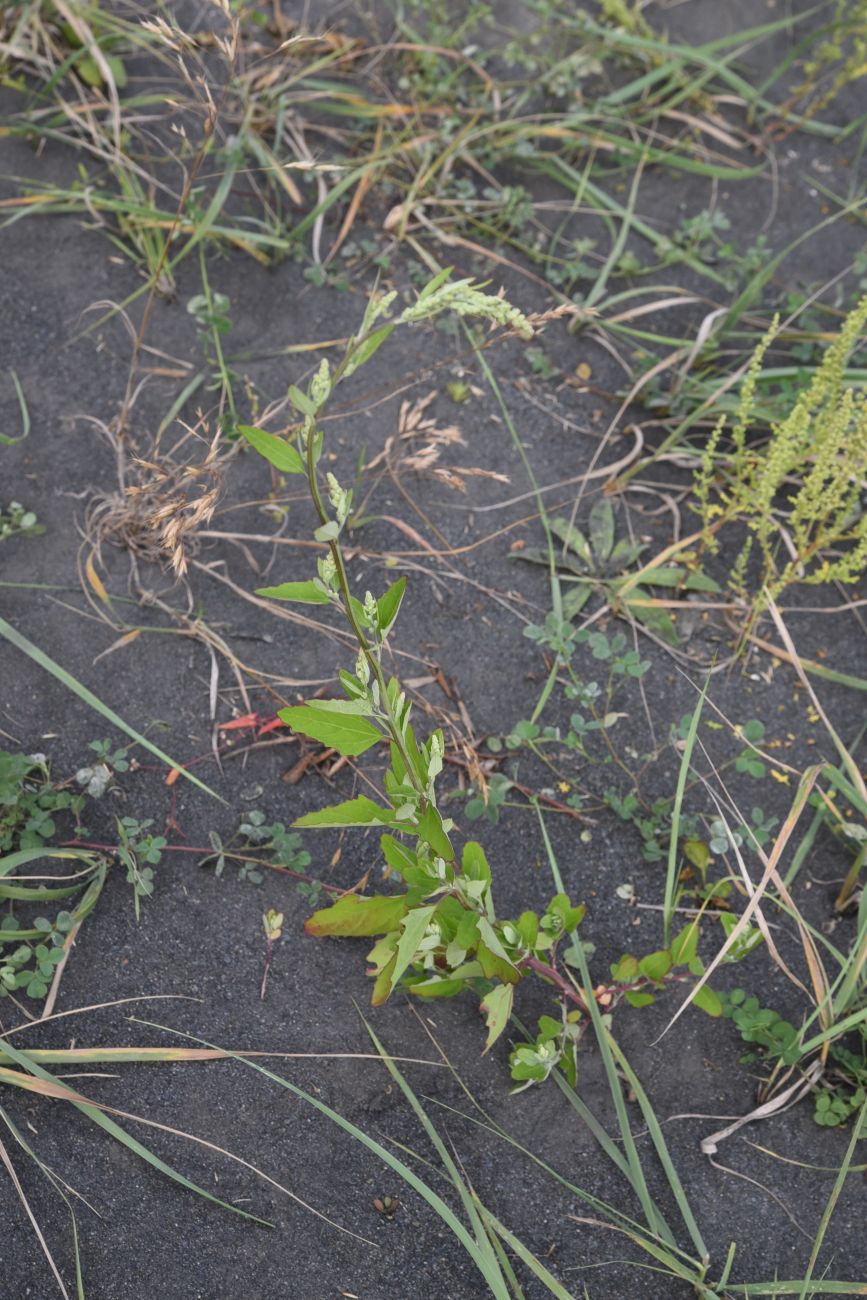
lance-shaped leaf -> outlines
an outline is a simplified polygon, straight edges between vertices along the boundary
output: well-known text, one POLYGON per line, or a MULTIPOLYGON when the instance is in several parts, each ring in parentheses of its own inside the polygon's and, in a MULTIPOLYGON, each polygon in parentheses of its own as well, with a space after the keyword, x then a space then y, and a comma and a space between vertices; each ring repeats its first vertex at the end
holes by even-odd
POLYGON ((407 895, 389 897, 383 896, 364 897, 347 893, 331 906, 317 911, 305 922, 305 932, 314 937, 334 936, 338 937, 382 935, 397 929, 407 910, 407 895))
POLYGON ((351 357, 346 367, 345 373, 347 377, 362 365, 368 361, 394 330, 395 326, 393 323, 386 323, 370 334, 359 346, 357 350, 351 357))
POLYGON ((614 513, 610 501, 605 497, 599 497, 591 509, 589 522, 590 528, 590 540, 595 559, 604 563, 611 555, 614 545, 615 536, 614 513))
POLYGON ((237 430, 253 448, 280 471, 286 473, 305 473, 305 466, 301 456, 296 448, 281 438, 255 427, 240 425, 237 430))
POLYGON ((256 595, 278 600, 291 601, 300 603, 323 604, 329 603, 329 595, 313 581, 288 582, 277 586, 261 588, 256 590, 256 595))
POLYGON ((723 1005, 718 995, 708 985, 704 985, 693 994, 692 1003, 712 1017, 720 1017, 723 1012, 723 1005))
POLYGON ((402 919, 402 930, 393 959, 384 969, 377 980, 373 996, 373 1005, 380 1005, 386 1001, 391 992, 414 958, 436 908, 436 904, 415 908, 402 919))
POLYGON ((483 1055, 489 1050, 505 1029, 511 1014, 514 995, 514 986, 510 984, 499 984, 490 990, 482 1000, 481 1007, 485 1013, 488 1032, 483 1055))
POLYGON ((393 810, 381 806, 363 795, 353 799, 306 814, 292 822, 295 827, 341 827, 362 826, 374 824, 391 824, 394 820, 393 810))
POLYGON ((404 575, 388 588, 384 595, 377 600, 377 622, 380 633, 383 638, 387 636, 396 619, 406 587, 406 577, 404 575))
POLYGON ((434 852, 447 861, 452 861, 454 857, 454 852, 448 837, 443 827, 442 819, 440 814, 433 804, 428 803, 418 822, 418 830, 421 838, 433 848, 434 852))
POLYGON ((289 707, 279 711, 280 719, 293 729, 337 750, 341 755, 356 756, 364 752, 382 738, 382 734, 375 725, 362 716, 344 711, 338 712, 309 704, 301 706, 289 707))
POLYGON ((652 598, 644 588, 633 587, 624 603, 629 614, 642 623, 669 645, 676 646, 680 641, 674 621, 664 607, 650 603, 652 598))

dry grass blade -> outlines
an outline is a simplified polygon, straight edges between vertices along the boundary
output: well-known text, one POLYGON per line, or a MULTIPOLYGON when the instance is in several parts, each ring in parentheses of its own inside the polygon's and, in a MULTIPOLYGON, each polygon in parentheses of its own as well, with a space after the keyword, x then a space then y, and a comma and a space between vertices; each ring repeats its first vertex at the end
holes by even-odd
MULTIPOLYGON (((314 1060, 347 1059, 381 1061, 383 1056, 375 1053, 339 1052, 285 1052, 207 1048, 129 1047, 75 1047, 54 1049, 30 1049, 27 1054, 29 1059, 40 1064, 67 1065, 83 1064, 164 1063, 211 1061, 246 1058, 314 1060)), ((401 1056, 390 1056, 388 1060, 444 1068, 443 1063, 423 1058, 412 1058, 401 1056)), ((13 1059, 3 1050, 3 1038, 0 1036, 0 1062, 13 1059)), ((42 1020, 57 1018, 49 1015, 42 1020)))
POLYGON ((804 688, 807 692, 833 743, 853 784, 863 800, 867 803, 867 785, 858 766, 830 722, 805 672, 791 637, 778 609, 768 594, 768 607, 782 640, 804 688))
POLYGON ((817 1083, 823 1071, 823 1063, 817 1059, 811 1063, 802 1076, 783 1091, 725 1127, 701 1140, 701 1149, 704 1154, 710 1156, 716 1154, 719 1144, 746 1125, 782 1112, 797 1104, 817 1083))
POLYGON ((32 1227, 61 1293, 65 1300, 70 1300, 69 1295, 41 1229, 27 1198, 5 1145, 0 1138, 0 1159, 8 1174, 32 1227))
MULTIPOLYGON (((774 867, 769 878, 779 892, 779 899, 796 925, 814 992, 813 996, 823 1028, 828 1028, 832 1019, 832 1012, 829 1005, 830 985, 826 971, 809 928, 804 923, 786 884, 774 867)), ((707 782, 702 777, 702 782, 709 793, 724 827, 748 896, 752 898, 756 891, 745 860, 718 798, 707 782)), ((809 997, 809 991, 800 979, 791 971, 778 950, 769 925, 764 916, 761 906, 757 901, 755 916, 769 952, 777 966, 790 981, 809 997)), ((745 817, 729 794, 718 773, 711 762, 711 767, 729 802, 729 806, 741 823, 745 823, 745 817)), ((757 747, 753 748, 776 767, 776 761, 757 747)), ((759 848, 760 859, 767 864, 768 860, 763 850, 759 848)), ((828 1054, 826 1047, 823 1057, 828 1054)))
POLYGON ((14 1057, 37 1070, 37 1077, 18 1069, 0 1068, 0 1081, 40 1096, 68 1102, 98 1122, 114 1137, 175 1181, 224 1207, 260 1223, 266 1222, 221 1200, 178 1173, 149 1151, 107 1117, 114 1116, 190 1141, 245 1168, 333 1228, 367 1245, 376 1244, 333 1220, 257 1167, 231 1151, 192 1133, 93 1100, 55 1079, 37 1065, 31 1056, 15 1052, 14 1057))
POLYGON ((663 1030, 654 1041, 654 1046, 666 1035, 704 986, 736 942, 746 930, 772 881, 779 887, 782 883, 777 871, 777 866, 796 827, 815 783, 822 770, 820 764, 808 769, 803 775, 792 806, 770 853, 766 858, 763 874, 743 912, 722 946, 663 1030))

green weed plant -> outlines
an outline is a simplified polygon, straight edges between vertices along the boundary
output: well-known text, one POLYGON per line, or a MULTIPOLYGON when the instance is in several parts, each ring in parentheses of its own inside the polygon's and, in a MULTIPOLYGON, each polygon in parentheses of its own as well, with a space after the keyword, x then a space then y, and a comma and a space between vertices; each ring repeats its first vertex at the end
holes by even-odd
POLYGON ((769 438, 756 442, 756 394, 765 354, 774 336, 774 325, 756 350, 742 387, 727 453, 720 454, 726 420, 720 421, 709 439, 695 478, 695 491, 705 530, 705 546, 718 550, 720 532, 730 524, 741 523, 749 533, 730 574, 731 586, 749 598, 755 613, 794 584, 857 583, 867 566, 867 512, 864 508, 863 486, 867 468, 867 400, 863 391, 846 382, 846 365, 867 324, 867 300, 865 296, 846 318, 838 336, 828 348, 809 385, 800 393, 787 415, 771 425, 769 438), (750 560, 758 553, 759 569, 754 579, 750 560))
MULTIPOLYGON (((501 297, 489 296, 468 280, 452 281, 444 270, 394 319, 389 316, 397 296, 394 292, 370 299, 361 327, 334 370, 324 359, 305 392, 292 385, 288 393, 302 420, 295 442, 243 425, 240 432, 256 450, 283 473, 305 475, 318 520, 313 537, 325 548, 315 577, 258 590, 259 596, 336 608, 348 622, 359 648, 353 671, 338 670, 344 698, 316 699, 280 711, 280 717, 291 729, 353 758, 381 744, 387 746, 391 762, 384 775, 382 801, 362 795, 300 817, 294 827, 377 829, 381 832, 380 846, 390 879, 401 882, 401 891, 368 895, 348 893, 307 920, 307 933, 319 937, 368 937, 376 940, 368 956, 375 1005, 384 1003, 399 985, 424 1002, 472 991, 480 1000, 487 1024, 486 1052, 510 1024, 516 988, 528 977, 539 979, 555 990, 556 1015, 542 1015, 534 1041, 519 1044, 511 1053, 511 1073, 519 1089, 544 1080, 559 1066, 574 1083, 577 1045, 599 1008, 607 1015, 623 1000, 635 1006, 649 1005, 669 983, 693 983, 705 970, 697 951, 700 925, 693 919, 665 948, 637 958, 627 953, 611 969, 611 981, 587 991, 572 973, 585 959, 575 936, 586 910, 560 889, 542 911, 527 909, 511 919, 500 916, 494 903, 492 873, 482 845, 472 840, 457 848, 454 822, 440 811, 437 784, 443 765, 446 739, 438 728, 424 739, 411 724, 411 703, 397 677, 386 675, 382 657, 405 594, 406 578, 402 576, 378 596, 367 590, 362 600, 352 593, 340 540, 352 511, 352 495, 329 470, 322 483, 319 466, 323 451, 322 417, 337 386, 373 356, 398 326, 429 321, 446 312, 496 325, 529 341, 533 336, 533 323, 501 297)), ((705 985, 695 992, 694 1003, 711 1015, 721 1015, 720 998, 705 985)))

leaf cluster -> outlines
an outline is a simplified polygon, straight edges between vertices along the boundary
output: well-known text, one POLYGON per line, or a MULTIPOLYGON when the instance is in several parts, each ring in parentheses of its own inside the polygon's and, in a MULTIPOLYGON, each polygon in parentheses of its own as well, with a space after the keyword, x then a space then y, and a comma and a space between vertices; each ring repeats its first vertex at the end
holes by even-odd
MULTIPOLYGON (((651 564, 635 572, 634 567, 647 546, 630 539, 617 540, 613 506, 609 499, 601 495, 590 510, 588 535, 560 516, 549 520, 550 531, 562 542, 562 549, 554 556, 561 583, 569 585, 562 598, 562 615, 567 620, 575 618, 583 609, 594 590, 603 595, 613 611, 637 620, 669 644, 676 645, 679 640, 674 621, 663 606, 653 604, 650 587, 690 591, 718 592, 718 584, 694 564, 651 564), (635 582, 636 573, 640 573, 640 584, 635 582)), ((547 548, 527 547, 511 554, 516 559, 550 567, 551 557, 547 548)))

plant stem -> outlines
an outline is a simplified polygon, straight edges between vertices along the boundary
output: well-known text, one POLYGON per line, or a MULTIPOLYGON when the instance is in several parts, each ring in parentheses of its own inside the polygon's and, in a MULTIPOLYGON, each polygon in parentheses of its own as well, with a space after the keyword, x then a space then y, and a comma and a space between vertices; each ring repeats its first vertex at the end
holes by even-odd
MULTIPOLYGON (((426 804, 426 793, 407 750, 401 729, 397 723, 389 697, 387 682, 381 666, 380 658, 375 649, 368 641, 352 607, 351 593, 339 541, 335 539, 328 542, 330 552, 335 564, 344 614, 379 687, 381 706, 384 712, 390 738, 397 747, 406 770, 407 777, 420 797, 420 810, 424 811, 426 804)), ((306 462, 308 483, 314 505, 322 525, 329 523, 329 515, 325 508, 317 480, 314 459, 314 426, 311 418, 307 430, 306 462)), ((335 383, 339 377, 342 366, 335 373, 335 383)), ((352 352, 344 360, 344 366, 352 352)))

